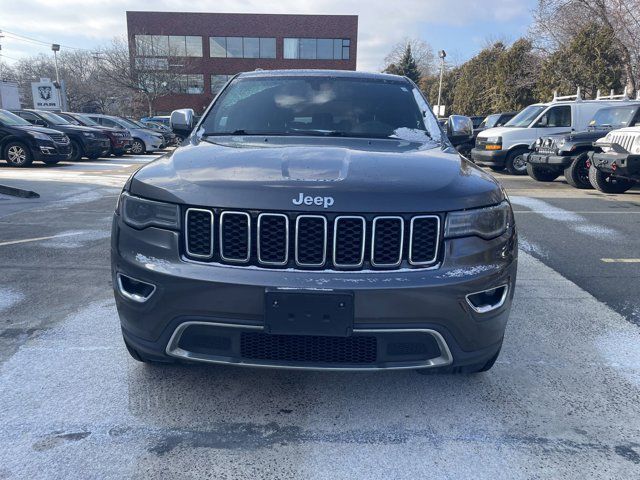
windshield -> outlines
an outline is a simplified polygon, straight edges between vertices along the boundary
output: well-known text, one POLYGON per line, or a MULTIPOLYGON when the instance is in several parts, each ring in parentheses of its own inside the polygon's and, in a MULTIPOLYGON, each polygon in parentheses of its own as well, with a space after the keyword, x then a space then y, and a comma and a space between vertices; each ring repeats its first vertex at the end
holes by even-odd
POLYGON ((541 112, 547 108, 546 106, 542 105, 532 105, 525 108, 521 111, 504 125, 506 127, 528 127, 538 116, 541 112))
POLYGON ((486 117, 481 124, 480 127, 493 128, 496 124, 500 117, 500 114, 493 114, 486 117))
POLYGON ((0 110, 0 121, 3 125, 8 126, 30 126, 31 124, 27 121, 20 117, 8 111, 4 110, 0 110))
POLYGON ((77 120, 86 126, 99 126, 101 125, 90 118, 84 115, 78 115, 80 114, 76 115, 77 120))
POLYGON ((127 119, 122 117, 118 117, 117 119, 114 119, 117 123, 124 127, 131 128, 141 128, 140 126, 131 121, 127 119))
POLYGON ((309 77, 295 76, 291 77, 274 77, 236 78, 224 89, 201 124, 206 135, 244 134, 289 135, 318 135, 375 138, 385 138, 394 137, 421 142, 440 138, 440 130, 423 97, 407 81, 382 79, 309 77))
POLYGON ((49 112, 39 111, 38 114, 42 117, 49 123, 53 124, 54 125, 68 125, 71 123, 69 122, 63 118, 53 113, 49 112))
POLYGON ((626 106, 624 107, 615 107, 598 110, 589 124, 589 127, 595 128, 602 127, 611 127, 620 128, 628 126, 632 126, 631 123, 635 115, 638 106, 626 106))
POLYGON ((57 115, 67 120, 70 124, 77 125, 82 125, 77 119, 67 114, 61 113, 57 115))

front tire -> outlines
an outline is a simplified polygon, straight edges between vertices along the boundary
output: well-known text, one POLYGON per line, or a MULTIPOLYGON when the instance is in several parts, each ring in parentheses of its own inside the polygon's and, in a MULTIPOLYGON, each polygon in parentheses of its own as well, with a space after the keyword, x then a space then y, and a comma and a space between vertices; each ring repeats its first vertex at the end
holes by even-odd
POLYGON ((542 182, 551 182, 555 180, 561 173, 557 171, 547 167, 543 167, 529 163, 527 163, 527 174, 532 178, 537 181, 542 182))
POLYGON ((568 184, 579 189, 591 189, 593 187, 589 179, 589 167, 587 166, 588 158, 586 153, 577 157, 564 171, 564 176, 568 184))
POLYGON ((137 155, 142 155, 146 153, 146 147, 143 141, 139 139, 135 138, 133 142, 131 148, 130 153, 137 155))
POLYGON ((84 153, 82 147, 77 140, 71 140, 71 145, 72 151, 71 156, 69 160, 75 162, 80 161, 84 153))
POLYGON ((30 166, 33 162, 33 158, 31 152, 27 146, 21 142, 10 142, 5 147, 3 156, 9 165, 22 168, 30 166))
POLYGON ((522 148, 520 149, 516 149, 509 153, 506 158, 505 167, 508 172, 512 175, 525 175, 527 172, 527 163, 525 157, 529 150, 522 148))
POLYGON ((612 175, 601 171, 592 165, 589 169, 589 180, 592 186, 597 190, 604 193, 615 194, 623 193, 625 192, 634 186, 635 182, 612 175))

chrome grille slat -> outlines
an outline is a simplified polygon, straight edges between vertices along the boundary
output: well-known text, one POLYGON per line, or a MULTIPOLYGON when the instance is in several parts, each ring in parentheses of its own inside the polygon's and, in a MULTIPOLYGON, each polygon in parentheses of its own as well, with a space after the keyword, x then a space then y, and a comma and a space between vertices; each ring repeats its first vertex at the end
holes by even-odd
POLYGON ((334 221, 333 250, 333 262, 334 266, 342 268, 357 268, 362 266, 364 262, 366 243, 366 218, 359 216, 337 216, 334 221), (350 234, 351 237, 356 237, 355 242, 347 237, 347 233, 340 234, 340 223, 344 224, 347 223, 347 226, 341 228, 349 228, 353 230, 350 234), (344 261, 350 256, 354 258, 358 255, 356 262, 352 262, 344 261), (362 230, 358 233, 358 228, 362 230), (357 237, 361 238, 357 242, 357 237))
POLYGON ((237 211, 212 208, 186 207, 184 213, 184 242, 183 251, 187 259, 208 263, 213 262, 267 268, 276 268, 344 270, 415 268, 437 268, 441 249, 442 216, 435 214, 356 215, 327 213, 309 214, 294 211, 284 212, 237 211))
POLYGON ((295 246, 295 261, 297 265, 309 267, 320 267, 324 266, 326 262, 327 238, 327 218, 321 215, 299 215, 296 219, 295 246), (317 230, 317 223, 322 221, 323 227, 322 229, 323 233, 321 254, 322 260, 315 262, 301 260, 307 260, 319 252, 310 252, 310 249, 304 249, 300 248, 301 236, 301 230, 303 235, 302 241, 309 244, 318 239, 312 238, 316 232, 312 230, 317 230), (316 225, 312 226, 310 225, 306 227, 299 225, 302 223, 315 223, 316 225), (301 259, 301 252, 304 257, 301 259))
POLYGON ((224 261, 239 263, 245 263, 249 261, 251 257, 251 218, 249 214, 245 212, 229 211, 224 211, 220 216, 219 234, 220 248, 220 256, 224 261), (244 256, 240 254, 244 252, 244 256))
POLYGON ((258 215, 257 232, 257 250, 258 262, 265 265, 271 265, 282 266, 287 264, 289 260, 289 219, 287 215, 274 213, 262 213, 258 215), (276 223, 265 227, 264 223, 270 220, 283 220, 282 232, 277 231, 281 228, 276 223), (283 238, 274 239, 278 234, 283 238), (263 239, 263 232, 265 237, 269 240, 263 239), (265 244, 269 241, 269 245, 265 244), (277 259, 282 258, 282 260, 277 259))

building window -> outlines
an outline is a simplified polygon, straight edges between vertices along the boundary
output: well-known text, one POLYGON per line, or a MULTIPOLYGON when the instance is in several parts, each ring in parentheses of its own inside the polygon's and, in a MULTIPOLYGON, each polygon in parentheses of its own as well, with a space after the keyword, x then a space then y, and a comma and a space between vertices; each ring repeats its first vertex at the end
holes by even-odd
POLYGON ((136 54, 140 56, 175 57, 202 57, 202 36, 148 35, 135 35, 135 40, 136 54))
POLYGON ((200 94, 204 93, 204 74, 180 74, 176 75, 175 82, 173 90, 177 93, 192 94, 200 94))
POLYGON ((210 56, 214 58, 276 58, 276 38, 242 37, 210 37, 210 56))
POLYGON ((219 92, 233 75, 217 75, 211 74, 211 92, 214 96, 219 92))
POLYGON ((350 43, 350 39, 326 39, 304 38, 284 38, 284 59, 320 59, 349 60, 350 43))

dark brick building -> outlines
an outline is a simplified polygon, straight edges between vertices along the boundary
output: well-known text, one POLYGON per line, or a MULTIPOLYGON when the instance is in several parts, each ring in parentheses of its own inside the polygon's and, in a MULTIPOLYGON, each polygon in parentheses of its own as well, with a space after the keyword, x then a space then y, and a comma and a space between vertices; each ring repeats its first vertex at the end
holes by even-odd
POLYGON ((133 62, 140 68, 171 72, 174 93, 158 99, 155 106, 158 113, 167 113, 173 109, 190 107, 201 113, 229 77, 239 72, 260 69, 331 69, 356 70, 358 16, 354 15, 301 15, 149 12, 128 11, 127 16, 128 39, 133 62))

